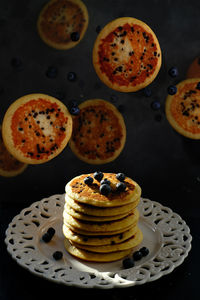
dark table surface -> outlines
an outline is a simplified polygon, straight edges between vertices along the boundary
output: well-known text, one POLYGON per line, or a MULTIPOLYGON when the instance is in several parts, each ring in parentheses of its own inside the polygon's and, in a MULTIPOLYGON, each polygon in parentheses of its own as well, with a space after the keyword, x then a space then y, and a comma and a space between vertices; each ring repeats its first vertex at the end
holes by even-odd
POLYGON ((45 45, 40 39, 36 30, 36 23, 37 17, 46 0, 0 0, 0 51, 1 55, 0 74, 0 101, 1 105, 0 114, 1 122, 7 109, 12 102, 23 95, 36 92, 48 94, 60 98, 66 105, 71 99, 76 99, 79 103, 87 99, 100 98, 114 103, 122 111, 127 127, 127 140, 124 150, 116 160, 99 168, 103 171, 123 172, 137 181, 142 188, 142 196, 158 202, 169 207, 176 213, 180 214, 190 228, 193 237, 192 249, 182 265, 178 267, 171 273, 153 282, 138 286, 122 289, 104 290, 71 288, 51 282, 36 276, 19 266, 8 253, 4 241, 6 228, 14 216, 34 202, 51 195, 64 193, 64 189, 66 182, 76 175, 96 171, 96 167, 80 161, 71 151, 68 146, 58 157, 43 165, 29 166, 23 174, 12 178, 0 177, 0 188, 1 192, 0 203, 1 239, 0 254, 0 300, 19 299, 54 298, 72 295, 79 297, 119 299, 125 298, 130 299, 199 299, 199 268, 200 236, 199 231, 200 213, 200 142, 184 138, 173 130, 166 119, 164 108, 168 85, 173 84, 185 79, 188 66, 199 53, 200 45, 199 33, 200 29, 199 13, 200 9, 200 2, 192 0, 177 1, 145 0, 138 1, 126 0, 122 1, 106 0, 99 1, 85 0, 90 17, 89 26, 84 39, 73 49, 66 51, 55 50, 45 45), (99 24, 102 27, 110 21, 121 16, 131 16, 143 20, 153 29, 159 40, 163 55, 163 63, 158 76, 150 86, 153 96, 146 98, 143 91, 128 94, 113 91, 100 82, 93 68, 91 58, 92 48, 97 35, 96 28, 99 24), (58 76, 53 79, 47 78, 45 74, 48 67, 53 65, 58 68, 58 76), (23 68, 19 71, 12 67, 11 61, 14 57, 22 60, 23 68), (168 69, 172 66, 178 66, 179 76, 173 80, 168 74, 168 69), (77 73, 77 82, 71 82, 67 81, 67 74, 70 70, 77 73), (151 109, 151 104, 155 99, 161 103, 161 108, 156 111, 151 109))

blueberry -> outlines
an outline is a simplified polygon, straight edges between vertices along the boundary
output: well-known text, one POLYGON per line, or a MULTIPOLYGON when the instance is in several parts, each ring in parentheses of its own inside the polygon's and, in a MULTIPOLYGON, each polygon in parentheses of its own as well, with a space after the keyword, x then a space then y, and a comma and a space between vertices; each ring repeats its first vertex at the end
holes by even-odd
POLYGON ((63 255, 64 254, 60 251, 55 251, 53 254, 53 258, 56 260, 58 260, 62 259, 63 255))
POLYGON ((69 72, 67 76, 67 78, 68 80, 73 82, 74 81, 76 80, 77 76, 75 72, 69 72))
POLYGON ((137 251, 133 253, 133 257, 134 261, 136 261, 140 260, 143 256, 141 251, 137 251))
POLYGON ((198 82, 196 88, 196 89, 200 90, 200 82, 198 82))
POLYGON ((173 76, 173 78, 178 76, 178 71, 177 67, 171 67, 168 72, 168 73, 172 78, 173 76))
POLYGON ((99 24, 96 28, 96 32, 99 33, 100 33, 101 29, 101 26, 99 24))
POLYGON ((154 100, 151 104, 151 108, 154 110, 159 110, 161 106, 160 102, 155 100, 155 102, 154 100))
POLYGON ((52 237, 53 237, 55 233, 55 229, 53 227, 49 227, 51 228, 48 228, 47 233, 52 237))
POLYGON ((96 180, 100 182, 102 179, 104 175, 103 174, 101 171, 98 171, 93 174, 95 175, 93 175, 96 180))
POLYGON ((152 90, 148 87, 147 87, 143 89, 145 97, 146 96, 147 97, 151 97, 152 93, 152 90))
POLYGON ((51 242, 50 241, 52 238, 52 236, 48 233, 47 232, 43 234, 42 239, 45 243, 51 242))
POLYGON ((118 184, 117 182, 116 188, 118 192, 122 192, 125 191, 126 187, 126 184, 123 182, 119 182, 118 184))
POLYGON ((78 115, 80 112, 80 110, 78 106, 76 107, 71 107, 70 109, 70 113, 73 115, 78 115))
POLYGON ((80 35, 79 32, 72 32, 71 35, 71 40, 75 42, 79 40, 80 39, 80 35))
POLYGON ((142 247, 139 251, 141 252, 143 256, 147 256, 149 253, 149 249, 146 247, 142 247))
POLYGON ((122 263, 124 268, 127 269, 133 267, 134 267, 134 263, 133 259, 132 259, 128 257, 129 258, 125 258, 122 263))
POLYGON ((167 91, 169 95, 173 95, 177 93, 177 87, 173 85, 170 85, 167 89, 167 91))
POLYGON ((46 75, 47 77, 52 79, 57 77, 58 72, 57 68, 53 66, 49 66, 46 72, 46 75))
POLYGON ((88 176, 84 178, 84 183, 88 185, 92 184, 93 182, 93 178, 89 176, 88 176))
POLYGON ((15 70, 20 71, 23 69, 23 64, 21 59, 19 58, 12 58, 11 63, 12 66, 15 70))
POLYGON ((101 186, 100 184, 100 193, 103 195, 107 195, 111 192, 111 188, 110 185, 106 184, 102 184, 101 186))
POLYGON ((125 179, 125 175, 122 173, 118 173, 117 175, 116 173, 116 178, 120 181, 124 181, 125 179))
POLYGON ((102 184, 106 184, 110 185, 110 181, 106 178, 100 181, 101 186, 102 184))

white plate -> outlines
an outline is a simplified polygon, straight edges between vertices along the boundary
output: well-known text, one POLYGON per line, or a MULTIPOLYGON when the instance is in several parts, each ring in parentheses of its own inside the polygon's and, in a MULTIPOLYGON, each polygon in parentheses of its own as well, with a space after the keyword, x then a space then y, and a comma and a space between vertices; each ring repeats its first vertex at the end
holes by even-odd
POLYGON ((138 207, 140 212, 139 226, 143 233, 144 238, 138 249, 145 245, 150 251, 149 255, 136 262, 135 266, 129 269, 123 269, 122 260, 110 263, 91 263, 82 261, 75 258, 68 254, 63 245, 64 237, 62 231, 62 216, 64 204, 64 195, 54 195, 50 197, 34 203, 29 207, 21 211, 21 213, 14 218, 7 228, 5 241, 7 245, 7 250, 19 264, 35 274, 50 280, 70 286, 75 286, 87 288, 102 288, 127 287, 136 285, 155 280, 166 274, 172 272, 174 268, 180 265, 187 256, 191 248, 191 237, 189 228, 181 217, 168 208, 163 206, 157 202, 142 198, 138 207), (55 235, 49 243, 45 243, 40 239, 50 226, 54 227, 56 231, 55 235), (56 261, 51 255, 58 250, 63 252, 63 258, 56 261))

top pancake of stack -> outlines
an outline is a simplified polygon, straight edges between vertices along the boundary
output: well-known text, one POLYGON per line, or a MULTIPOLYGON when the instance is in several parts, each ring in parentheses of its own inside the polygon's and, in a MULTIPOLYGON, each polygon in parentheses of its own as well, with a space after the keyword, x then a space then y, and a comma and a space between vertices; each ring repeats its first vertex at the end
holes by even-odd
POLYGON ((66 196, 71 198, 78 202, 98 207, 105 207, 105 208, 122 206, 136 201, 140 198, 141 194, 141 189, 139 185, 134 181, 127 176, 123 182, 127 185, 125 191, 117 191, 116 185, 120 182, 116 177, 116 174, 112 173, 104 173, 103 179, 109 179, 112 190, 108 195, 101 194, 100 189, 100 182, 93 177, 93 173, 90 174, 85 174, 75 177, 71 181, 67 183, 66 188, 65 186, 66 196), (90 175, 93 179, 93 183, 88 185, 84 183, 84 179, 90 175))

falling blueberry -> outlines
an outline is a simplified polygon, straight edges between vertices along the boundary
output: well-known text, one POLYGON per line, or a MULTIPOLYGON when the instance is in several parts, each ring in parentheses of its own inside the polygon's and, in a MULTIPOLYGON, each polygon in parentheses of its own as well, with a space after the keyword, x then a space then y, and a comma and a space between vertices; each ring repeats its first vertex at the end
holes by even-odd
POLYGON ((11 63, 12 66, 15 70, 20 71, 23 69, 23 64, 21 59, 16 57, 14 58, 12 58, 11 63))
POLYGON ((143 89, 145 97, 151 97, 152 93, 152 90, 148 87, 147 87, 143 89))
POLYGON ((126 258, 122 261, 122 262, 124 269, 128 269, 129 268, 134 267, 134 263, 133 259, 132 259, 128 257, 126 258))
POLYGON ((72 82, 76 80, 77 76, 75 72, 69 72, 67 76, 67 79, 72 82))
POLYGON ((52 238, 51 234, 50 234, 46 232, 46 233, 43 234, 42 239, 45 243, 51 242, 50 241, 52 238))
POLYGON ((168 72, 169 75, 174 78, 178 76, 178 71, 177 67, 171 67, 168 72))
POLYGON ((75 42, 79 40, 80 39, 80 35, 79 32, 72 32, 71 35, 71 40, 75 42))
POLYGON ((96 33, 100 33, 101 29, 101 26, 99 24, 96 28, 96 33))
POLYGON ((49 66, 46 72, 46 75, 47 77, 52 79, 57 77, 58 73, 58 69, 54 66, 49 66))
POLYGON ((55 233, 55 229, 53 227, 49 227, 47 231, 48 234, 52 237, 53 237, 55 233))
POLYGON ((151 103, 151 108, 154 110, 159 110, 161 106, 160 102, 156 100, 151 103))
POLYGON ((69 110, 72 115, 78 115, 80 112, 80 110, 78 106, 77 107, 75 106, 73 107, 71 107, 70 110, 69 110))
POLYGON ((111 188, 109 184, 104 184, 100 185, 100 193, 103 195, 107 195, 111 192, 111 188))
POLYGON ((170 85, 167 89, 167 91, 169 95, 173 95, 177 93, 177 87, 173 85, 170 85))
POLYGON ((146 247, 142 247, 139 251, 142 253, 143 257, 147 256, 149 253, 149 249, 146 247))

